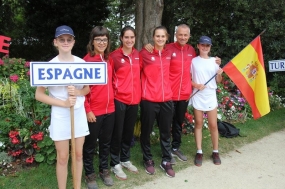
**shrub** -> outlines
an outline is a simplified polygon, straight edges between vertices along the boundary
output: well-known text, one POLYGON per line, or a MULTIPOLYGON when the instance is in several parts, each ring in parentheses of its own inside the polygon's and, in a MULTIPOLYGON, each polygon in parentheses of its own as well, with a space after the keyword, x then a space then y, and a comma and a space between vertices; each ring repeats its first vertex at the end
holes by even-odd
POLYGON ((10 78, 12 82, 17 82, 17 80, 21 79, 28 80, 29 78, 29 71, 30 63, 25 61, 24 59, 18 58, 20 59, 14 58, 9 58, 7 55, 2 58, 2 60, 0 57, 0 76, 3 78, 10 78))
POLYGON ((29 62, 27 62, 22 59, 9 59, 8 57, 4 57, 1 64, 0 61, 0 74, 2 74, 0 78, 0 141, 4 147, 0 147, 1 151, 7 151, 14 159, 24 159, 26 163, 41 162, 45 162, 50 164, 55 162, 56 156, 54 145, 48 134, 48 128, 50 120, 50 107, 43 103, 36 101, 34 97, 35 92, 35 88, 30 86, 29 79, 29 62), (9 65, 10 64, 10 75, 6 72, 9 65))

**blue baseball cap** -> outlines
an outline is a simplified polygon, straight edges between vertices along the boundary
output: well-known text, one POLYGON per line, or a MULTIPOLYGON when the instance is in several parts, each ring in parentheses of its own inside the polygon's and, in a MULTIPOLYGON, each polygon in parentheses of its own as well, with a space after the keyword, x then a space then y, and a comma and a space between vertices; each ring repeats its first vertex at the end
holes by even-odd
POLYGON ((199 40, 199 44, 207 44, 212 45, 211 38, 210 38, 207 36, 201 36, 199 40))
POLYGON ((61 26, 60 26, 56 28, 55 37, 56 38, 64 34, 67 34, 72 36, 75 37, 74 34, 73 30, 68 26, 64 25, 63 25, 61 26))

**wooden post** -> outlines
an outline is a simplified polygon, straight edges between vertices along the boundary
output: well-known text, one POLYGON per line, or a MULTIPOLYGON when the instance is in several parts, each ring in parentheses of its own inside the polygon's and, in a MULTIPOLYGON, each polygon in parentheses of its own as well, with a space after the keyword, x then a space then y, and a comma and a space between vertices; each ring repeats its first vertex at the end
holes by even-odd
POLYGON ((70 109, 71 126, 71 150, 72 166, 72 172, 73 184, 73 188, 75 189, 77 188, 76 171, 76 161, 75 144, 75 140, 74 123, 74 107, 73 105, 70 109))

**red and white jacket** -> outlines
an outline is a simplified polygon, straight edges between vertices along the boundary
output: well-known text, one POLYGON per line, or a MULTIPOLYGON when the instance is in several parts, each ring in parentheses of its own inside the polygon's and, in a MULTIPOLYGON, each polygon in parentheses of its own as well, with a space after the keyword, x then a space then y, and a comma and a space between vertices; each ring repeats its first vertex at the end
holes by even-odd
POLYGON ((113 66, 113 86, 115 95, 115 99, 126 104, 131 105, 135 105, 140 103, 141 97, 141 91, 140 70, 139 57, 139 53, 134 47, 133 49, 131 53, 132 54, 127 55, 123 52, 122 48, 118 48, 110 54, 110 56, 113 60, 114 65, 113 66))
MULTIPOLYGON (((109 56, 109 60, 107 62, 108 80, 106 85, 90 85, 90 93, 85 96, 85 102, 84 104, 86 113, 93 112, 95 116, 99 116, 105 114, 111 113, 115 111, 114 98, 114 94, 112 84, 112 66, 113 62, 111 58, 109 56)), ((106 62, 104 59, 102 55, 96 55, 92 58, 88 53, 83 59, 87 62, 106 62)))
POLYGON ((192 92, 191 77, 190 72, 192 59, 197 56, 196 55, 194 48, 190 45, 187 44, 183 46, 176 42, 175 43, 171 43, 166 45, 166 49, 170 51, 171 52, 170 71, 170 78, 171 88, 173 93, 173 97, 171 98, 175 101, 186 100, 188 100, 192 92))
POLYGON ((142 100, 146 100, 154 102, 164 102, 172 100, 172 92, 169 79, 169 72, 171 55, 169 50, 165 49, 161 51, 154 49, 152 54, 143 48, 140 52, 140 61, 142 72, 141 71, 142 93, 142 100))

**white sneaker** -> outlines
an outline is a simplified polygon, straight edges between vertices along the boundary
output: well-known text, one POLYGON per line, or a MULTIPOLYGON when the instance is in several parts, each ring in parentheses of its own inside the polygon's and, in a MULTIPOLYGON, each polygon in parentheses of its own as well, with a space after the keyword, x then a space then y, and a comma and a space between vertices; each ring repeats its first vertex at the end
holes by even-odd
POLYGON ((138 173, 138 169, 129 161, 125 162, 121 162, 122 167, 123 167, 134 173, 138 173))
POLYGON ((122 166, 119 164, 118 164, 113 167, 111 167, 111 170, 115 175, 118 179, 122 180, 126 180, 127 178, 127 176, 122 169, 122 166))

